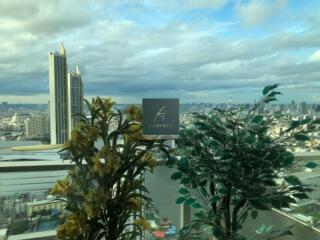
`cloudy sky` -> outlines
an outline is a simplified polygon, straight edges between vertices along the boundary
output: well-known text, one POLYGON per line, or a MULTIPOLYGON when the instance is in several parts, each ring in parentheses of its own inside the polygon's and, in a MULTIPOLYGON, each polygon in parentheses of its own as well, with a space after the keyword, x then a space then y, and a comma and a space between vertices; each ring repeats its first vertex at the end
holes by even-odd
POLYGON ((12 103, 46 103, 48 99, 48 52, 58 50, 62 40, 67 50, 69 70, 73 70, 78 63, 83 77, 85 96, 89 98, 96 95, 113 97, 116 101, 126 103, 140 102, 142 97, 179 97, 182 102, 227 102, 231 97, 233 102, 251 102, 258 98, 263 86, 280 82, 283 95, 280 100, 287 103, 292 99, 297 101, 320 102, 320 1, 316 0, 303 1, 299 0, 126 0, 40 0, 0 0, 0 101, 8 101, 12 103))

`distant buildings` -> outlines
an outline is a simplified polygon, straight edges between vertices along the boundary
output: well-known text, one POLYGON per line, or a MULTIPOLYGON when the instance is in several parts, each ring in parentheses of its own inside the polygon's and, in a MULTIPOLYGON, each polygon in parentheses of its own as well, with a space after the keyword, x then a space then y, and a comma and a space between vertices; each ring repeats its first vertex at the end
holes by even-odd
POLYGON ((36 201, 32 202, 28 202, 26 205, 26 212, 28 217, 31 217, 33 212, 37 213, 41 212, 43 210, 51 210, 53 209, 59 212, 59 213, 63 213, 64 212, 65 202, 62 201, 57 199, 47 199, 49 200, 36 201))
POLYGON ((64 144, 68 139, 68 135, 78 119, 73 117, 73 116, 82 111, 82 107, 83 93, 80 72, 78 67, 75 73, 68 73, 66 50, 61 42, 60 52, 49 52, 49 76, 50 98, 49 108, 50 118, 50 128, 51 144, 64 144))
POLYGON ((292 100, 290 104, 290 109, 291 113, 295 112, 296 108, 296 104, 294 100, 292 100))
POLYGON ((15 199, 14 205, 15 211, 15 212, 17 215, 21 215, 25 213, 26 207, 26 203, 24 202, 20 199, 15 199))
POLYGON ((32 116, 27 119, 25 123, 26 129, 26 136, 30 138, 35 137, 41 136, 45 136, 49 134, 49 116, 46 114, 40 114, 38 115, 32 116))
POLYGON ((7 109, 9 105, 7 101, 3 101, 2 103, 1 101, 0 108, 1 109, 7 109))
POLYGON ((308 110, 306 102, 301 102, 299 105, 299 113, 303 115, 306 115, 307 114, 307 110, 308 110))

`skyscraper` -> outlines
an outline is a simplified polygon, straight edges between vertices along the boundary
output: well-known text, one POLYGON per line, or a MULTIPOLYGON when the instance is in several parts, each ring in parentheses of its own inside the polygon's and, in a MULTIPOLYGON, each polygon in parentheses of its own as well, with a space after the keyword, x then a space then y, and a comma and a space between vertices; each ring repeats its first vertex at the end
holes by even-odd
POLYGON ((290 106, 291 113, 294 113, 296 109, 296 105, 294 100, 292 100, 290 106))
POLYGON ((68 138, 68 112, 67 81, 67 67, 66 50, 61 42, 60 52, 49 52, 49 77, 50 99, 50 128, 51 144, 62 144, 66 142, 68 138))
POLYGON ((307 114, 308 109, 307 106, 306 102, 301 102, 299 105, 300 114, 304 114, 303 115, 307 114))
POLYGON ((81 117, 78 114, 83 112, 83 86, 79 67, 77 64, 76 71, 74 72, 69 72, 68 75, 68 123, 69 137, 70 135, 72 130, 77 124, 80 120, 81 117))

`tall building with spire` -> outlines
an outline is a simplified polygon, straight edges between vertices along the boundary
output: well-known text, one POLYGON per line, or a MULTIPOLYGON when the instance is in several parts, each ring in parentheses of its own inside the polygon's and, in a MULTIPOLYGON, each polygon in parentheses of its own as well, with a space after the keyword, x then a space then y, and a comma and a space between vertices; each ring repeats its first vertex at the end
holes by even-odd
POLYGON ((51 144, 62 144, 66 142, 68 138, 68 102, 67 69, 67 62, 66 51, 64 47, 63 43, 61 43, 60 50, 59 52, 49 52, 48 56, 49 58, 49 78, 50 98, 50 102, 49 106, 50 110, 49 112, 50 116, 50 130, 51 144))
POLYGON ((78 114, 83 112, 83 86, 79 66, 76 67, 76 71, 68 73, 68 69, 66 51, 62 42, 61 44, 59 52, 49 52, 49 75, 50 97, 49 105, 50 123, 50 130, 51 144, 64 144, 68 139, 72 130, 80 120, 80 116, 78 114))
POLYGON ((81 118, 78 114, 83 112, 83 85, 80 72, 79 66, 77 64, 75 72, 69 72, 68 75, 68 122, 69 136, 70 136, 72 129, 79 123, 81 118))

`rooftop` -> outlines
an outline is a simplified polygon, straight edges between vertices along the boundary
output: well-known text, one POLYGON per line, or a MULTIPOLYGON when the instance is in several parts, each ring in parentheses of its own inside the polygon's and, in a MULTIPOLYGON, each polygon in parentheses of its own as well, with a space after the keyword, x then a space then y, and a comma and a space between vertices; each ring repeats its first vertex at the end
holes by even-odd
POLYGON ((62 200, 54 199, 48 199, 46 200, 36 201, 32 202, 28 202, 27 205, 28 206, 34 206, 46 204, 53 203, 60 203, 61 201, 62 200))
POLYGON ((295 159, 296 160, 308 160, 306 161, 320 160, 320 152, 318 151, 314 152, 296 152, 294 153, 295 159))

